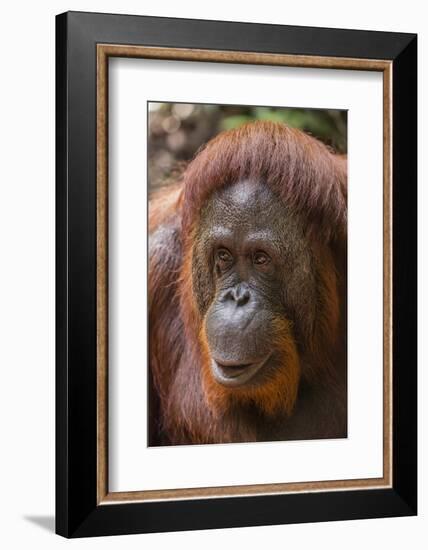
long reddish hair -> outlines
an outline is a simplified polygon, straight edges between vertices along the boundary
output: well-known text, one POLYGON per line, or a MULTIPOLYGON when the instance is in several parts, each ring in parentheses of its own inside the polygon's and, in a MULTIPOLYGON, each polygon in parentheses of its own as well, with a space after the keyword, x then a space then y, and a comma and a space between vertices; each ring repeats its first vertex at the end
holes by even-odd
MULTIPOLYGON (((318 258, 319 290, 318 319, 309 336, 309 344, 305 360, 309 365, 305 375, 313 380, 327 380, 334 385, 334 370, 331 357, 338 347, 345 279, 347 201, 346 194, 346 159, 337 155, 311 136, 282 124, 270 122, 255 122, 219 134, 201 149, 187 167, 176 186, 158 195, 150 204, 149 227, 154 243, 150 250, 149 281, 150 313, 150 366, 156 391, 159 398, 163 429, 171 442, 191 442, 230 441, 237 437, 248 441, 258 439, 253 429, 223 414, 228 407, 236 408, 240 403, 233 397, 240 394, 221 387, 210 378, 203 321, 195 301, 192 279, 193 244, 196 237, 201 207, 214 191, 241 180, 256 180, 269 186, 284 203, 303 218, 318 258), (163 233, 170 231, 170 239, 163 240, 156 233, 160 228, 163 233)), ((283 332, 278 334, 288 358, 292 357, 295 365, 292 376, 264 388, 252 399, 263 413, 290 415, 296 399, 301 370, 291 330, 283 325, 283 332)), ((251 398, 244 391, 240 397, 251 398)))

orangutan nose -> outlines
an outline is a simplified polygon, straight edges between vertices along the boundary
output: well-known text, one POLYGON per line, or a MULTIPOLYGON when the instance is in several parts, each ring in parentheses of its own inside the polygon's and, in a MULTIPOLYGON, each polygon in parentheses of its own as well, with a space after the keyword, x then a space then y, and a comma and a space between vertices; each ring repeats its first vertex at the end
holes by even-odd
POLYGON ((250 291, 247 283, 242 282, 227 290, 222 297, 222 301, 226 301, 230 300, 235 302, 237 306, 241 306, 246 304, 250 299, 250 291))

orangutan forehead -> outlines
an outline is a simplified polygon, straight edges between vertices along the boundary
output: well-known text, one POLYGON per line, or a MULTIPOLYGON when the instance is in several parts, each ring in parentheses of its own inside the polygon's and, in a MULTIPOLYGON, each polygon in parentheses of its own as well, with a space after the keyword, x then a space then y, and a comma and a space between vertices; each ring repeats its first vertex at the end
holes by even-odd
POLYGON ((250 226, 255 232, 260 233, 290 226, 296 227, 296 218, 273 191, 264 182, 243 180, 225 187, 217 191, 211 196, 202 212, 202 223, 209 221, 210 225, 227 229, 243 226, 250 226))
POLYGON ((242 180, 218 190, 213 197, 215 202, 220 208, 225 205, 232 207, 236 209, 245 211, 249 209, 260 210, 281 204, 279 199, 264 182, 252 180, 242 180))

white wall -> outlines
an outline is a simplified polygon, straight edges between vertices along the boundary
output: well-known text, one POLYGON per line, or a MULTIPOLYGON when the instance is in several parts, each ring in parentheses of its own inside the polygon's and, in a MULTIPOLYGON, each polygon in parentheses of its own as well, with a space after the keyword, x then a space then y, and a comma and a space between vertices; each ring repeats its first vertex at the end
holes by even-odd
MULTIPOLYGON (((80 547, 116 548, 159 547, 191 548, 229 548, 236 543, 247 548, 309 546, 353 549, 380 544, 386 549, 423 548, 428 530, 427 507, 427 479, 423 467, 420 472, 420 517, 410 518, 254 528, 83 540, 69 543, 53 534, 54 486, 54 15, 69 9, 182 17, 412 32, 419 32, 420 88, 425 83, 426 65, 428 23, 421 0, 386 1, 303 0, 295 3, 266 0, 257 3, 218 0, 214 2, 161 0, 153 2, 99 0, 88 2, 66 1, 42 2, 6 2, 2 7, 0 22, 1 57, 0 102, 0 189, 2 193, 0 200, 0 363, 2 375, 0 386, 0 544, 5 548, 55 548, 70 544, 80 547)), ((422 432, 426 429, 427 409, 422 397, 428 389, 424 372, 420 368, 420 464, 427 460, 422 432)), ((420 127, 420 182, 424 181, 423 157, 426 111, 421 101, 419 113, 420 127)), ((423 367, 422 317, 425 301, 421 288, 420 295, 420 362, 423 367)), ((420 213, 426 202, 426 195, 420 185, 420 213)), ((425 277, 422 258, 420 264, 420 282, 425 277)), ((422 233, 418 245, 422 253, 424 239, 422 233)))

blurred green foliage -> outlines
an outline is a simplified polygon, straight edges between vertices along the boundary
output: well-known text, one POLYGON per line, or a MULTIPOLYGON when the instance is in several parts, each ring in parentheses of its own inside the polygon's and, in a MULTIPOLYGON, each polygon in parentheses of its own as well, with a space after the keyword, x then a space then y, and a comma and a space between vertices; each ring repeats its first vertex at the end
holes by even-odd
POLYGON ((284 123, 292 127, 298 128, 311 134, 332 147, 337 151, 342 153, 346 153, 346 111, 291 108, 253 107, 248 114, 243 114, 227 116, 221 121, 221 129, 228 130, 237 127, 253 120, 266 120, 284 123))
POLYGON ((342 110, 252 106, 215 105, 149 102, 148 153, 149 181, 151 190, 162 184, 173 172, 178 163, 189 161, 201 146, 221 131, 231 129, 255 120, 267 120, 281 122, 309 133, 340 153, 347 153, 347 112, 342 110))

